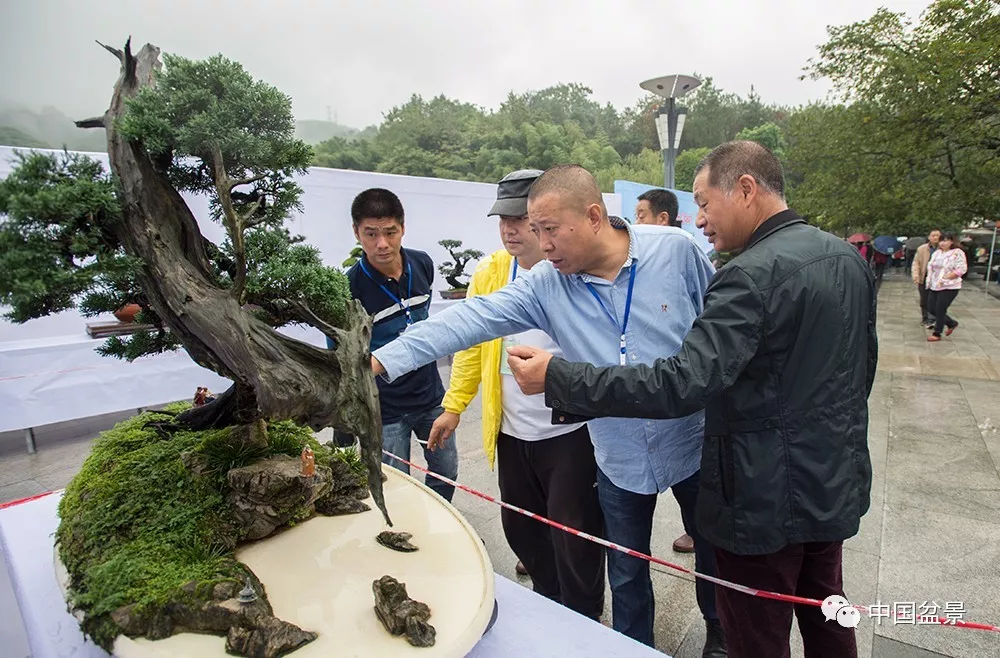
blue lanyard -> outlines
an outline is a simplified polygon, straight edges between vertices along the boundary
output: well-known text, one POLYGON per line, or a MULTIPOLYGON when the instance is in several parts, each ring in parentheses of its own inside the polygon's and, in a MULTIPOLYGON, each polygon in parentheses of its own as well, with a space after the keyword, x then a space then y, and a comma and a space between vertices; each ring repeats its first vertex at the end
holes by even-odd
POLYGON ((372 281, 376 283, 389 298, 403 309, 405 314, 406 323, 409 327, 412 323, 409 305, 412 291, 412 267, 408 260, 406 273, 408 279, 407 296, 407 303, 405 307, 402 301, 383 284, 377 282, 367 268, 363 259, 358 261, 363 271, 372 281))
POLYGON ((516 278, 517 273, 518 269, 518 262, 516 258, 513 261, 513 268, 511 278, 511 282, 513 282, 516 278))
MULTIPOLYGON (((622 366, 626 366, 626 333, 629 317, 636 270, 636 262, 634 259, 630 267, 629 283, 624 313, 623 323, 620 329, 620 357, 619 361, 622 366)), ((618 323, 614 315, 607 308, 590 282, 584 282, 588 289, 614 324, 618 329, 618 323)))

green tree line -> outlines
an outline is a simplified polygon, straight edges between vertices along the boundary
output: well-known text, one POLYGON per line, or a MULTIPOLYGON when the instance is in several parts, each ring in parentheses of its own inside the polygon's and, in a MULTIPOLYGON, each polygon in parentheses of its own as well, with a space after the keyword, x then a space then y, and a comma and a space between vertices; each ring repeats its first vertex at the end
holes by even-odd
MULTIPOLYGON (((593 99, 593 91, 583 84, 570 83, 522 93, 511 93, 495 112, 442 96, 426 99, 417 94, 387 113, 382 123, 360 136, 334 138, 316 145, 314 163, 320 166, 493 183, 515 168, 544 168, 563 162, 577 162, 594 172, 603 190, 612 192, 614 179, 622 179, 656 185, 663 183, 663 165, 655 124, 659 98, 650 95, 639 99, 633 106, 620 111, 610 104, 602 105, 593 99)), ((763 103, 752 90, 746 97, 720 90, 710 77, 684 100, 689 109, 678 160, 677 185, 689 190, 699 153, 746 131, 770 129, 780 133, 778 125, 787 123, 789 109, 763 103)))
MULTIPOLYGON (((841 235, 860 230, 878 234, 919 235, 933 226, 956 228, 994 220, 1000 215, 1000 6, 997 0, 936 0, 915 21, 882 8, 866 21, 828 28, 828 40, 803 68, 803 76, 831 81, 835 93, 829 101, 791 108, 764 102, 752 88, 745 96, 722 90, 707 76, 701 86, 681 100, 688 109, 675 169, 676 188, 690 191, 695 167, 711 148, 732 138, 756 140, 774 150, 784 162, 789 203, 817 225, 841 235)), ((513 169, 576 162, 593 171, 603 191, 612 191, 616 178, 660 186, 663 166, 655 125, 659 99, 648 95, 622 111, 593 100, 591 89, 581 84, 562 84, 537 91, 510 94, 497 110, 489 111, 443 96, 427 99, 417 96, 387 113, 382 123, 357 139, 334 138, 316 145, 314 163, 320 166, 454 179, 494 182, 513 169)))
MULTIPOLYGON (((711 148, 730 139, 752 139, 776 151, 785 166, 788 202, 814 223, 839 235, 859 231, 917 236, 931 227, 955 228, 996 220, 1000 207, 1000 0, 935 0, 915 21, 882 8, 865 21, 828 28, 828 40, 803 67, 803 78, 826 79, 835 91, 828 100, 792 108, 763 101, 751 86, 745 95, 723 90, 706 75, 701 86, 680 100, 688 109, 675 169, 676 188, 690 191, 695 167, 711 148)), ((379 125, 360 131, 319 121, 297 131, 314 136, 312 163, 317 166, 493 183, 511 170, 574 162, 591 169, 603 191, 611 192, 617 179, 661 186, 664 170, 655 124, 660 99, 648 94, 623 110, 596 101, 586 84, 572 83, 510 94, 495 111, 443 96, 427 98, 416 95, 387 112, 379 125)), ((6 130, 0 114, 0 138, 26 146, 42 146, 24 121, 6 130)))

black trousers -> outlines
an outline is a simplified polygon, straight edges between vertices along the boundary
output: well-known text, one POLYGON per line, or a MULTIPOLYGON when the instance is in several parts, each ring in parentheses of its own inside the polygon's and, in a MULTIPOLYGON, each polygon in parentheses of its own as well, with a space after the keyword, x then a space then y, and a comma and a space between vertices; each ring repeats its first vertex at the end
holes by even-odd
POLYGON ((923 283, 918 284, 919 298, 921 311, 922 323, 927 324, 930 322, 933 315, 933 310, 930 306, 929 299, 931 291, 927 289, 923 283))
MULTIPOLYGON (((856 632, 833 621, 827 622, 821 608, 759 598, 719 586, 716 593, 718 609, 730 658, 790 658, 789 638, 793 613, 797 617, 806 658, 857 658, 856 632)), ((773 554, 743 556, 715 548, 718 577, 750 587, 822 600, 834 594, 844 596, 842 572, 842 542, 792 544, 773 554)))
POLYGON ((945 326, 953 328, 959 324, 947 314, 948 309, 952 303, 957 297, 959 290, 955 289, 947 289, 938 291, 930 291, 929 306, 935 318, 935 322, 934 335, 940 337, 945 326))
POLYGON ((876 262, 874 266, 874 271, 876 279, 880 280, 883 279, 886 268, 888 264, 887 262, 876 262))
MULTIPOLYGON (((603 518, 596 488, 596 464, 589 434, 585 426, 567 434, 539 441, 525 441, 500 432, 497 446, 499 487, 503 501, 596 536, 603 536, 603 518)), ((534 591, 590 618, 599 619, 604 609, 605 575, 605 550, 601 546, 507 509, 501 509, 501 521, 507 541, 532 578, 534 591)))

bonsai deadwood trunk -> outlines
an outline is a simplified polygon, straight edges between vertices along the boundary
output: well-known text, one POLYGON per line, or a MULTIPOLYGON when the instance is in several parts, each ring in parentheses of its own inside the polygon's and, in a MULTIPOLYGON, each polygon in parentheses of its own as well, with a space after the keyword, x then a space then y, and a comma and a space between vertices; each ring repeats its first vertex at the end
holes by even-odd
POLYGON ((472 260, 481 256, 472 250, 467 250, 456 253, 456 249, 461 243, 455 242, 454 246, 446 244, 444 244, 451 241, 443 241, 440 243, 445 247, 452 259, 451 262, 442 263, 441 267, 447 283, 451 286, 453 290, 465 289, 469 285, 459 281, 458 277, 464 275, 466 265, 472 260))
POLYGON ((462 267, 457 264, 452 273, 446 276, 446 280, 453 290, 459 290, 468 287, 458 280, 457 276, 461 275, 462 271, 462 267))
POLYGON ((302 301, 288 300, 303 321, 309 321, 337 343, 334 350, 325 350, 284 336, 241 309, 239 296, 217 286, 197 221, 161 167, 155 166, 141 143, 129 142, 116 131, 115 121, 126 113, 126 100, 154 82, 154 74, 160 67, 159 48, 147 44, 134 56, 128 41, 123 51, 105 46, 123 64, 108 111, 101 117, 77 122, 80 127, 105 127, 111 168, 118 182, 124 218, 114 230, 129 255, 140 258, 144 264, 138 280, 150 304, 197 363, 235 382, 232 387, 211 403, 177 416, 176 422, 196 429, 250 423, 260 419, 289 419, 317 430, 332 426, 360 437, 371 494, 391 526, 382 495, 381 452, 381 423, 377 391, 370 366, 371 321, 358 302, 349 303, 347 327, 340 329, 319 321, 302 301))

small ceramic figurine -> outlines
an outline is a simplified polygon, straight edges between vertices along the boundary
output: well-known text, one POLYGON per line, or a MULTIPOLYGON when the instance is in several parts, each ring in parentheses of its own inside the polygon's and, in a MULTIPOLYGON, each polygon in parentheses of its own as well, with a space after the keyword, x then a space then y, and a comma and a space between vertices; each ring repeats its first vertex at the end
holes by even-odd
POLYGON ((238 601, 243 604, 248 604, 258 599, 257 595, 248 578, 246 581, 245 587, 238 593, 238 601))
POLYGON ((193 402, 193 406, 200 407, 216 399, 215 395, 209 391, 208 387, 197 387, 193 402))
POLYGON ((301 475, 304 477, 311 477, 315 475, 315 459, 313 450, 307 445, 305 445, 301 454, 301 475))

